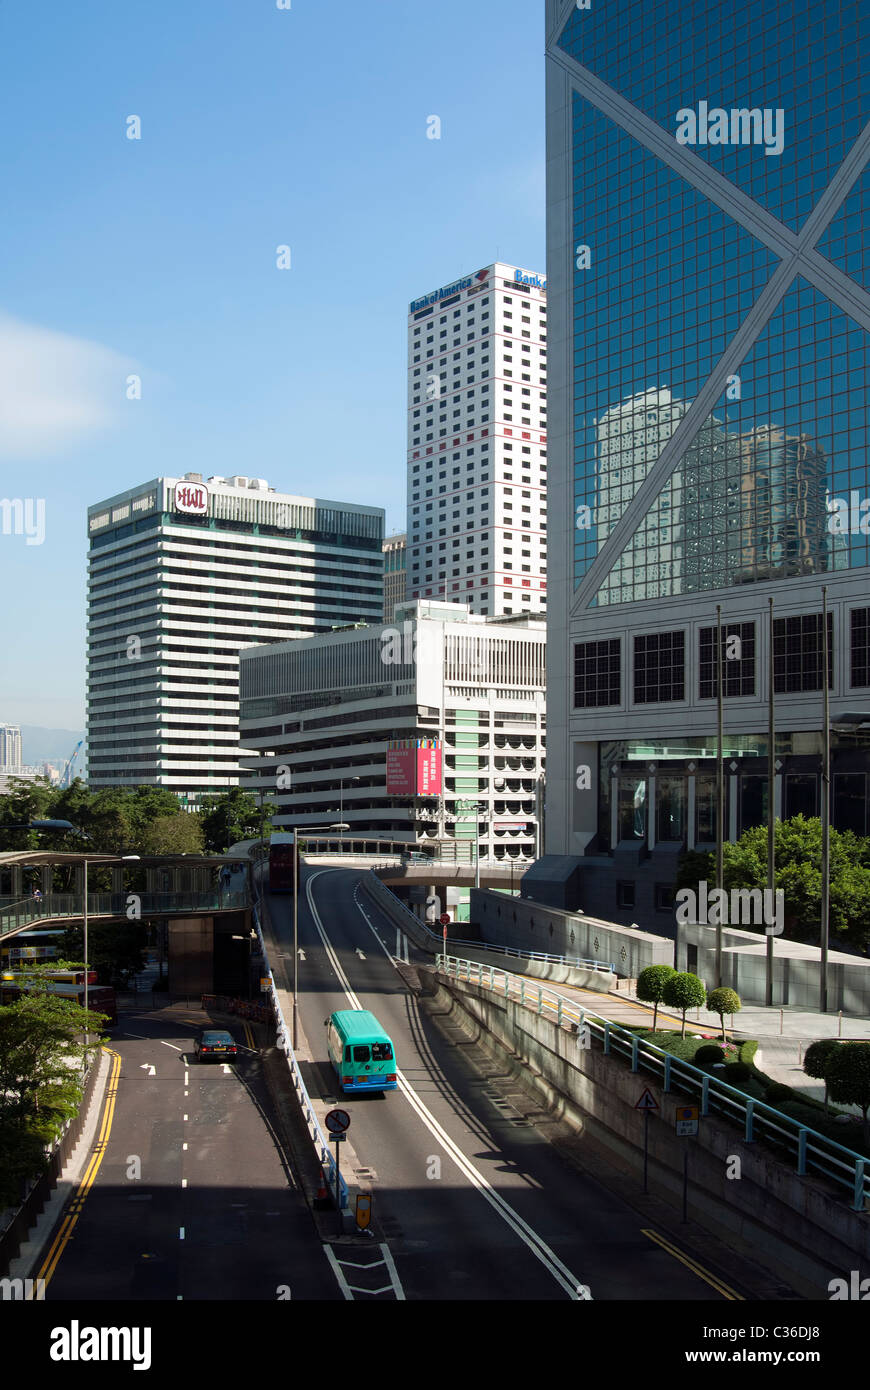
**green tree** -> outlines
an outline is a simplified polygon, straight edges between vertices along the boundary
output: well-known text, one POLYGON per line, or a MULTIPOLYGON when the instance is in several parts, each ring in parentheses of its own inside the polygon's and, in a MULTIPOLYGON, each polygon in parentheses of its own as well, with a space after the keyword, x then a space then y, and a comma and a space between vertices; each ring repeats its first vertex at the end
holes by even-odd
POLYGON ((811 1043, 804 1053, 803 1068, 805 1074, 815 1079, 823 1079, 825 1083, 825 1091, 824 1102, 826 1114, 828 1110, 828 1087, 826 1071, 831 1056, 841 1045, 837 1039, 827 1038, 811 1043))
POLYGON ((664 964, 648 966, 641 971, 637 979, 636 992, 638 1000, 654 1004, 654 1013, 653 1032, 657 1026, 657 1010, 664 997, 664 989, 668 980, 676 974, 674 967, 664 964))
POLYGON ((169 815, 159 815, 143 826, 137 837, 136 848, 144 855, 181 854, 196 854, 202 852, 204 839, 200 816, 182 811, 169 815))
POLYGON ((707 994, 706 1006, 710 1011, 719 1015, 723 1042, 727 1041, 724 1020, 725 1015, 733 1015, 740 1011, 742 1004, 740 997, 734 990, 726 987, 718 987, 707 994))
MULTIPOLYGON (((799 816, 775 823, 775 889, 783 891, 786 937, 814 942, 819 938, 821 904, 821 820, 799 816)), ((865 951, 870 945, 870 839, 859 837, 849 831, 839 832, 832 827, 830 837, 831 886, 830 891, 830 924, 832 932, 865 951)), ((736 843, 723 845, 723 887, 729 892, 734 888, 767 888, 767 826, 762 824, 746 831, 736 843)), ((693 851, 682 856, 676 879, 676 888, 689 887, 696 891, 701 880, 712 883, 715 877, 713 855, 693 851)))
POLYGON ((675 972, 665 983, 662 997, 665 1004, 682 1012, 681 1037, 685 1037, 686 1013, 689 1008, 703 1006, 706 999, 706 988, 699 977, 689 972, 675 972))
POLYGON ((259 837, 261 821, 264 827, 264 836, 269 833, 271 818, 276 808, 270 803, 263 803, 262 816, 258 797, 236 786, 222 795, 210 798, 204 803, 201 818, 206 850, 211 853, 224 853, 232 844, 259 837))
MULTIPOLYGON (((122 988, 127 987, 132 977, 144 970, 147 941, 147 928, 144 922, 127 920, 116 922, 95 922, 89 926, 88 947, 90 968, 96 970, 99 984, 122 988)), ((63 955, 82 961, 84 948, 83 929, 77 926, 68 928, 63 933, 60 948, 63 955)))
POLYGON ((870 1142, 870 1127, 868 1123, 868 1109, 870 1105, 870 1042, 841 1043, 829 1056, 825 1070, 825 1079, 833 1101, 859 1106, 862 1114, 864 1143, 870 1142))
POLYGON ((34 967, 27 972, 33 990, 10 1006, 0 1007, 0 1208, 19 1202, 22 1181, 44 1170, 45 1148, 60 1132, 65 1122, 75 1114, 82 1100, 83 1035, 86 1027, 92 1039, 100 1035, 106 1016, 85 1010, 71 1000, 62 999, 39 987, 44 968, 34 967))

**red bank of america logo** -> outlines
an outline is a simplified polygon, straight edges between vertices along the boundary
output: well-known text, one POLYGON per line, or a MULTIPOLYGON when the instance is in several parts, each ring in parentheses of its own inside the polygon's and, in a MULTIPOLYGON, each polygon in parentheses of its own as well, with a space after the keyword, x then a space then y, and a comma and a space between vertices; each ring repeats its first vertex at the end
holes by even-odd
POLYGON ((176 510, 184 513, 206 515, 208 508, 208 489, 203 485, 182 484, 176 487, 175 498, 176 510))

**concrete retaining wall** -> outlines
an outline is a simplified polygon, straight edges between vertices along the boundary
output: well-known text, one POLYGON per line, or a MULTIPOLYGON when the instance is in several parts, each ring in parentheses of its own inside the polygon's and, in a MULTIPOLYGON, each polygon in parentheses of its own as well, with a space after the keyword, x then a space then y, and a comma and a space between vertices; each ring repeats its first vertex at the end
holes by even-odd
POLYGON ((471 917, 479 924, 482 938, 491 942, 527 951, 587 958, 613 964, 619 976, 634 978, 648 965, 674 963, 674 942, 668 938, 548 906, 530 899, 517 898, 482 889, 471 892, 471 917))
MULTIPOLYGON (((609 992, 616 985, 616 977, 612 972, 506 955, 477 946, 453 945, 448 936, 448 953, 473 962, 523 976, 605 992, 609 992)), ((419 948, 434 956, 442 950, 442 941, 433 942, 419 922, 405 910, 404 906, 373 873, 362 879, 363 886, 419 948)), ((493 894, 504 899, 505 895, 493 894)))
POLYGON ((761 1144, 745 1144, 740 1132, 716 1115, 702 1119, 697 1140, 676 1138, 674 1112, 683 1099, 677 1092, 664 1093, 644 1071, 633 1075, 626 1065, 596 1049, 582 1050, 575 1035, 515 1002, 474 985, 459 984, 433 972, 429 980, 438 1003, 450 1009, 451 1017, 499 1058, 522 1068, 522 1073, 554 1111, 626 1160, 641 1173, 644 1117, 633 1107, 647 1085, 660 1105, 649 1123, 651 1191, 677 1206, 681 1201, 684 1144, 690 1144, 690 1215, 706 1228, 781 1275, 806 1298, 827 1299, 829 1279, 848 1276, 853 1268, 870 1274, 870 1224, 867 1216, 851 1212, 847 1189, 835 1190, 816 1178, 799 1176, 761 1144), (736 1169, 739 1160, 740 1178, 726 1176, 736 1169))

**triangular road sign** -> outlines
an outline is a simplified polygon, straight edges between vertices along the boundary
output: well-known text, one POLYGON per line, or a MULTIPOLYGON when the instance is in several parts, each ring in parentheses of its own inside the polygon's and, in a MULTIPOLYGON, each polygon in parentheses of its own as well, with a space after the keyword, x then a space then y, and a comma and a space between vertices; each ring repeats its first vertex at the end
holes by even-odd
POLYGON ((648 1111, 657 1111, 659 1107, 657 1102, 649 1089, 645 1088, 635 1107, 637 1110, 648 1111))

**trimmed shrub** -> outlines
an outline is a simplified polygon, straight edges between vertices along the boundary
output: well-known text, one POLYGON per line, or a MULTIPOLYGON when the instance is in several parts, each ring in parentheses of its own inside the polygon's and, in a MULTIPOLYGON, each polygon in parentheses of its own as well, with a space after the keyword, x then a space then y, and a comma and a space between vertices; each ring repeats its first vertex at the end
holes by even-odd
POLYGON ((750 1080, 752 1073, 752 1068, 743 1062, 739 1061, 734 1061, 726 1065, 725 1072, 725 1080, 734 1085, 750 1080))
POLYGON ((664 987, 668 980, 677 973, 672 966, 664 965, 651 965, 641 971, 637 979, 636 988, 636 995, 638 1000, 646 1003, 653 1002, 654 1008, 653 1031, 657 1028, 657 1009, 664 996, 664 987))
POLYGON ((695 1063, 701 1066, 711 1066, 718 1063, 724 1062, 725 1058, 724 1050, 720 1046, 713 1044, 704 1044, 696 1051, 694 1059, 695 1063))
POLYGON ((793 1098, 791 1088, 783 1084, 774 1082, 766 1088, 764 1098, 766 1103, 773 1105, 779 1105, 793 1098))

